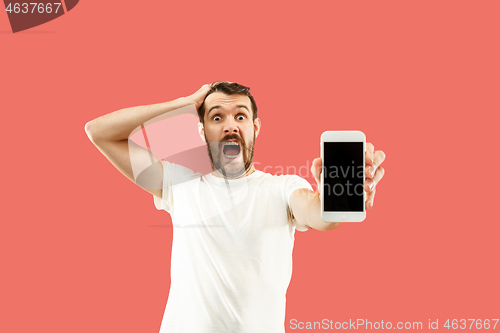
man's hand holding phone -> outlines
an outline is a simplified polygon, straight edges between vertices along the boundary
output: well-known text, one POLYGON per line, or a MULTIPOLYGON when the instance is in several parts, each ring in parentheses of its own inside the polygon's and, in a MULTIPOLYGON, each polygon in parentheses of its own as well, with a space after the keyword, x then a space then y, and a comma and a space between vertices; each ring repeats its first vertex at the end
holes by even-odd
POLYGON ((322 215, 325 221, 336 222, 346 221, 351 222, 359 222, 364 220, 364 212, 372 208, 377 185, 384 175, 384 170, 381 166, 385 158, 385 153, 381 151, 375 151, 372 143, 366 143, 363 157, 363 148, 364 134, 358 131, 350 132, 325 132, 322 137, 322 153, 329 159, 325 162, 321 157, 314 160, 311 169, 317 183, 322 203, 322 215), (363 200, 363 194, 364 190, 364 199, 359 206, 356 202, 360 199, 363 200), (328 200, 327 204, 323 200, 328 200), (364 170, 364 183, 363 175, 364 170))
POLYGON ((380 166, 385 159, 385 153, 382 151, 374 151, 374 146, 370 143, 366 143, 365 162, 365 174, 366 180, 363 185, 363 187, 367 193, 365 203, 367 211, 372 208, 377 185, 384 175, 385 170, 380 166))

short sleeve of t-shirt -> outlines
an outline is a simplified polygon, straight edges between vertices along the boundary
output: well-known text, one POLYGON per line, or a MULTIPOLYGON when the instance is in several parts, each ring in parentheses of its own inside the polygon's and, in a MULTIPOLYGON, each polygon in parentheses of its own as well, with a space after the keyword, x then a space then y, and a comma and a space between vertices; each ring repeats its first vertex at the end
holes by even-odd
MULTIPOLYGON (((302 188, 306 188, 312 191, 312 187, 309 182, 302 178, 296 175, 286 175, 287 179, 285 185, 285 196, 287 204, 287 209, 291 212, 289 200, 291 194, 296 190, 302 188)), ((299 231, 306 231, 309 229, 298 226, 296 220, 292 214, 292 221, 295 228, 299 231)))
POLYGON ((173 206, 173 186, 189 180, 193 178, 196 174, 191 170, 183 166, 165 161, 162 161, 163 169, 162 194, 162 198, 153 195, 155 207, 159 210, 164 210, 171 213, 173 206))

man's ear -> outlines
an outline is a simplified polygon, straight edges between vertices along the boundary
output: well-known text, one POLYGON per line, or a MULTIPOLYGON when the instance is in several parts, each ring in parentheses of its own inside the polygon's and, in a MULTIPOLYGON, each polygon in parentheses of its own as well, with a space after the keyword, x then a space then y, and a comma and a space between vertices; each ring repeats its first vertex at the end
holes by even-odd
POLYGON ((198 124, 198 131, 201 138, 204 142, 206 142, 205 140, 204 131, 204 127, 202 123, 200 121, 198 124))
POLYGON ((257 138, 258 135, 260 131, 261 127, 261 122, 259 118, 256 118, 254 121, 254 125, 255 137, 257 138))

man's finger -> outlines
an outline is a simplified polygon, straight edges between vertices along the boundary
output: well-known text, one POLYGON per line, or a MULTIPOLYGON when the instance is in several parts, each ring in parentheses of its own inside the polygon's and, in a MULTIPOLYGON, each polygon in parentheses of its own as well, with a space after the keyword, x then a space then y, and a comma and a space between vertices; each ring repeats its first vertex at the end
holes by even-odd
POLYGON ((367 144, 366 142, 366 152, 371 153, 375 152, 374 151, 374 146, 373 144, 368 142, 367 144))
POLYGON ((375 152, 374 153, 374 159, 372 164, 370 165, 374 165, 376 168, 381 165, 383 161, 384 161, 386 156, 384 152, 382 151, 377 151, 375 152))
POLYGON ((322 166, 322 162, 321 158, 315 158, 313 162, 311 167, 311 171, 319 187, 320 184, 320 180, 319 179, 321 172, 322 166))
POLYGON ((374 161, 374 148, 373 144, 369 143, 367 143, 366 146, 365 159, 365 163, 372 165, 374 161))
POLYGON ((384 175, 385 171, 386 170, 381 167, 378 167, 373 178, 371 179, 367 179, 363 185, 363 187, 367 193, 370 193, 374 191, 376 186, 380 180, 381 180, 384 175))
POLYGON ((365 209, 368 210, 369 210, 373 207, 373 203, 375 194, 375 189, 373 192, 367 193, 365 205, 365 209))
POLYGON ((371 165, 365 165, 365 178, 372 179, 374 177, 376 169, 376 167, 371 165))

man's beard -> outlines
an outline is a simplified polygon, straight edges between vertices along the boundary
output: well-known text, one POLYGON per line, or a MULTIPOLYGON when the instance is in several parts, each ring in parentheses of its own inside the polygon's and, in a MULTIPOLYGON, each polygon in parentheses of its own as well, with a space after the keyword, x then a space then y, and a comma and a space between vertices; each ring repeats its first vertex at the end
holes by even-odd
POLYGON ((204 134, 207 145, 208 152, 212 165, 212 169, 221 173, 226 178, 237 178, 242 175, 252 167, 253 161, 255 138, 255 131, 252 141, 247 145, 240 136, 233 134, 227 135, 219 142, 209 142, 207 139, 206 134, 204 134), (226 160, 224 153, 224 146, 227 141, 234 139, 241 145, 241 149, 234 161, 226 160), (240 153, 242 155, 243 161, 239 157, 240 153))

